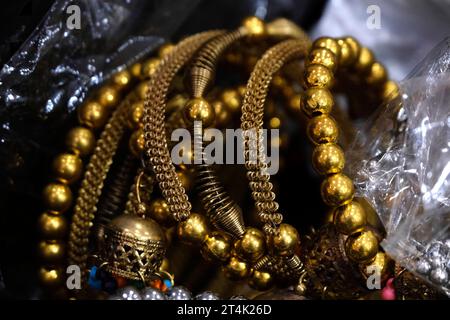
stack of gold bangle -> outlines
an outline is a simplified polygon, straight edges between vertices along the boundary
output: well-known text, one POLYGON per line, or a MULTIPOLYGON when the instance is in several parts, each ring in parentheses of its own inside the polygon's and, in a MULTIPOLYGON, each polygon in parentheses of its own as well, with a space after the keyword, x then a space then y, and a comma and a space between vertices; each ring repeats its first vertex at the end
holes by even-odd
MULTIPOLYGON (((391 262, 379 246, 382 232, 369 223, 365 202, 354 198, 355 188, 351 179, 343 173, 345 161, 344 152, 338 144, 339 130, 336 121, 330 114, 335 103, 331 90, 342 76, 358 76, 363 85, 383 98, 399 92, 396 84, 388 79, 386 69, 375 60, 371 51, 352 38, 319 38, 311 44, 305 33, 291 22, 281 19, 266 24, 258 18, 249 17, 235 31, 213 30, 189 36, 175 45, 165 44, 159 50, 158 55, 115 74, 107 85, 78 109, 79 126, 72 129, 67 136, 67 152, 57 156, 53 164, 54 180, 43 190, 47 209, 38 220, 43 236, 39 248, 44 264, 40 271, 40 278, 43 284, 53 289, 64 280, 64 257, 69 265, 78 265, 83 272, 82 291, 87 291, 87 275, 94 264, 116 277, 150 284, 164 272, 163 260, 168 241, 167 233, 175 224, 178 236, 182 241, 197 245, 205 259, 219 261, 227 278, 246 281, 255 290, 267 290, 273 285, 297 285, 298 294, 313 297, 359 297, 364 293, 359 282, 367 278, 367 267, 377 267, 385 281, 391 273, 391 262), (308 135, 314 145, 312 163, 318 173, 325 176, 321 189, 323 201, 332 208, 331 222, 316 233, 304 235, 300 249, 300 235, 295 227, 284 222, 268 172, 262 134, 265 113, 270 115, 269 128, 280 128, 280 119, 267 106, 272 100, 270 86, 282 95, 289 111, 306 114, 308 135), (212 167, 205 162, 174 165, 171 158, 169 137, 173 130, 181 127, 196 132, 195 122, 207 127, 226 128, 240 109, 244 146, 244 156, 249 186, 261 228, 245 226, 244 219, 247 214, 230 197, 212 167), (141 166, 133 173, 134 182, 129 188, 122 211, 100 223, 97 211, 111 167, 124 139, 128 141, 127 150, 141 166), (224 88, 214 87, 220 59, 251 71, 247 84, 224 88), (198 197, 205 213, 194 213, 189 198, 195 181, 198 185, 198 197), (70 226, 63 215, 74 203, 70 226), (257 152, 256 162, 251 160, 251 152, 257 152), (293 62, 299 69, 286 70, 293 62), (269 46, 261 57, 254 57, 269 46), (82 176, 75 198, 75 187, 82 176), (236 45, 245 43, 245 50, 236 45)), ((200 154, 191 156, 204 156, 201 142, 200 154)))

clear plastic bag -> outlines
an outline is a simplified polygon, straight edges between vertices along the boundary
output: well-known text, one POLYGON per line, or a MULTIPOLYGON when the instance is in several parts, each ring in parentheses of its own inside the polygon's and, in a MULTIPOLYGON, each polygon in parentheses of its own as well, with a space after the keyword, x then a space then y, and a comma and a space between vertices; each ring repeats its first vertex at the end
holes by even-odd
POLYGON ((349 160, 349 174, 354 177, 359 195, 365 197, 373 206, 385 227, 387 235, 381 244, 385 251, 400 264, 448 294, 450 293, 450 110, 450 38, 440 43, 400 84, 400 95, 381 106, 366 127, 358 135, 351 148, 347 152, 349 160))

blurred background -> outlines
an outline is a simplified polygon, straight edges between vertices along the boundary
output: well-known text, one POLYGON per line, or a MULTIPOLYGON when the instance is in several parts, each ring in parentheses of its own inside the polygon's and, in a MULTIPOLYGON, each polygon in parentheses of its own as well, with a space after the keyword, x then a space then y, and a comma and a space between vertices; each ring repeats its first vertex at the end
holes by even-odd
MULTIPOLYGON (((306 30, 311 37, 351 35, 373 50, 378 60, 385 64, 393 80, 402 80, 433 47, 450 34, 450 0, 202 0, 82 0, 76 1, 16 0, 2 3, 0 24, 0 170, 0 291, 3 296, 19 298, 36 298, 40 295, 36 283, 37 259, 35 253, 38 239, 36 221, 42 209, 40 197, 42 187, 48 179, 50 161, 62 147, 61 134, 74 122, 73 111, 84 99, 89 89, 103 82, 113 72, 124 65, 129 65, 137 59, 148 54, 164 41, 175 41, 184 35, 212 28, 235 28, 245 16, 255 15, 267 20, 283 17, 293 20, 306 30), (71 3, 81 5, 82 30, 68 30, 65 25, 66 7, 71 3)), ((301 229, 320 224, 324 210, 318 193, 319 181, 309 164, 310 149, 302 130, 294 130, 289 132, 294 148, 289 148, 282 156, 285 162, 278 178, 280 201, 288 222, 301 229)), ((179 270, 177 278, 194 292, 209 289, 229 294, 246 289, 229 286, 217 275, 217 269, 205 264, 191 263, 200 260, 197 253, 182 249, 172 252, 185 267, 179 270)), ((226 181, 227 186, 232 189, 234 181, 226 181)))

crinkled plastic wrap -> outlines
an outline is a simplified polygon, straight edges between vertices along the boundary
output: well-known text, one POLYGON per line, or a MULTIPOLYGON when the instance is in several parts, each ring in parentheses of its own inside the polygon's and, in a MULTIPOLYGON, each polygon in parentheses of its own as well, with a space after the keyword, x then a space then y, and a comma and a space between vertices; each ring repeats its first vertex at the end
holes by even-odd
POLYGON ((367 198, 377 212, 386 230, 387 236, 381 244, 387 253, 403 266, 449 294, 450 290, 450 58, 450 37, 436 47, 412 72, 401 84, 401 94, 381 107, 365 129, 358 135, 354 144, 348 151, 350 175, 354 177, 359 195, 367 198))

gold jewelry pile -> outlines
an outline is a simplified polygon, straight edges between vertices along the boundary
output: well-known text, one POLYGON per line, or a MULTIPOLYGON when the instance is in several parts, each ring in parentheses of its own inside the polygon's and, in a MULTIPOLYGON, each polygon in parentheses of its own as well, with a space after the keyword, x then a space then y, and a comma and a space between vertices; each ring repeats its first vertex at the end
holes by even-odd
MULTIPOLYGON (((131 280, 141 282, 145 286, 162 287, 158 279, 173 278, 164 267, 169 231, 174 225, 179 239, 198 247, 205 259, 220 262, 227 278, 245 281, 255 290, 267 290, 274 286, 294 286, 297 294, 310 298, 362 298, 370 292, 367 287, 368 270, 378 269, 383 283, 396 274, 393 263, 379 247, 383 232, 372 218, 368 204, 362 199, 354 198, 355 189, 352 180, 342 172, 345 164, 344 152, 338 144, 339 130, 337 122, 331 115, 335 92, 346 92, 346 84, 368 92, 365 99, 378 102, 398 92, 397 84, 387 79, 386 71, 369 50, 352 38, 319 38, 312 43, 304 32, 290 21, 280 19, 267 23, 250 16, 235 31, 213 30, 186 37, 176 45, 166 44, 159 49, 158 55, 119 72, 78 109, 79 126, 69 130, 66 139, 66 150, 55 158, 53 165, 54 176, 44 190, 46 209, 38 221, 42 236, 39 250, 43 263, 40 273, 41 283, 53 294, 64 291, 67 265, 77 265, 82 272, 81 289, 69 293, 69 297, 84 297, 89 288, 87 282, 94 265, 115 278, 117 283, 131 280), (325 176, 321 189, 322 199, 331 209, 328 223, 317 231, 300 237, 295 227, 284 222, 276 198, 263 145, 264 117, 275 94, 279 94, 291 112, 302 113, 307 117, 307 133, 314 146, 311 162, 318 173, 325 176), (255 132, 255 139, 243 138, 245 168, 252 197, 261 229, 244 224, 248 215, 229 195, 212 166, 205 161, 174 165, 171 158, 171 133, 178 128, 186 128, 195 134, 196 126, 223 129, 232 124, 237 115, 243 132, 255 132), (248 82, 232 88, 216 85, 217 70, 220 63, 247 73, 248 82), (108 181, 113 166, 135 178, 112 187, 108 181), (193 200, 200 202, 203 210, 197 213, 192 212, 193 200), (129 148, 117 165, 118 150, 129 148), (194 183, 197 191, 195 199, 190 199, 194 183)), ((191 158, 204 154, 202 141, 193 141, 201 144, 197 154, 187 151, 191 158)), ((274 116, 268 124, 272 129, 279 126, 280 120, 274 116)), ((408 297, 406 286, 399 296, 408 297)), ((405 274, 404 270, 397 270, 399 276, 405 274)))

